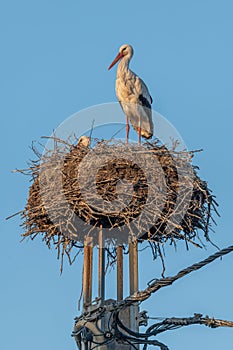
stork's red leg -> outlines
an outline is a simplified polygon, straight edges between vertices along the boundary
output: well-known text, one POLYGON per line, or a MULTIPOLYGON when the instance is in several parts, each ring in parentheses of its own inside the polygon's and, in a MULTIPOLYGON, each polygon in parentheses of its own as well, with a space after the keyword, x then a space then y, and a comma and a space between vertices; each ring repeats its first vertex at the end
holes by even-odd
POLYGON ((129 124, 128 117, 126 117, 126 144, 128 144, 129 132, 130 128, 129 124))
POLYGON ((138 143, 140 146, 141 142, 141 119, 139 115, 138 129, 138 143))
POLYGON ((138 127, 138 143, 140 146, 141 142, 141 127, 138 127))

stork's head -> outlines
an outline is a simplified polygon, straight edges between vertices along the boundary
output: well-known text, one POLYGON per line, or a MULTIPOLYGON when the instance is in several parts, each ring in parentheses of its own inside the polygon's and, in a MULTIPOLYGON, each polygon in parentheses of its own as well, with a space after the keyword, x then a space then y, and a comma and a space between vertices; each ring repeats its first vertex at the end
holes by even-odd
POLYGON ((90 144, 90 138, 84 135, 85 136, 81 136, 78 141, 78 144, 76 144, 80 147, 88 148, 90 144))
POLYGON ((128 44, 125 44, 120 47, 118 55, 116 57, 109 67, 108 69, 110 70, 118 61, 124 57, 128 59, 129 61, 132 58, 133 54, 133 50, 132 46, 128 44))

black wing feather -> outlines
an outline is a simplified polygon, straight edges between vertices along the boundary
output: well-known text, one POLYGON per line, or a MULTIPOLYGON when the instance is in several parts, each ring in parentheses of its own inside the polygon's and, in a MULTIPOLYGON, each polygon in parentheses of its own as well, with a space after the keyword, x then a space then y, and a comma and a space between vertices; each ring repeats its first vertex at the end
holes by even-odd
POLYGON ((142 106, 149 108, 151 108, 152 98, 151 99, 151 104, 141 93, 139 96, 139 101, 141 102, 142 106))

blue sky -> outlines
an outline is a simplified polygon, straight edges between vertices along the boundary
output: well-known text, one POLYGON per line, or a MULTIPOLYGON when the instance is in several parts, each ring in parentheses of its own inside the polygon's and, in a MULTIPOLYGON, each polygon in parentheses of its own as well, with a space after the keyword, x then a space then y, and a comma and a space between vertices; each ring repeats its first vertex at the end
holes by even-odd
MULTIPOLYGON (((221 217, 212 238, 221 248, 232 244, 232 177, 233 167, 232 156, 233 74, 232 17, 233 5, 230 0, 199 0, 193 1, 179 0, 119 1, 110 3, 109 1, 85 2, 70 0, 66 2, 60 0, 22 1, 11 0, 0 4, 0 32, 1 40, 0 71, 2 142, 2 174, 1 187, 2 199, 1 222, 1 330, 0 347, 5 350, 16 349, 52 350, 75 349, 76 345, 70 335, 73 325, 73 317, 78 314, 77 305, 81 284, 81 256, 71 268, 67 265, 61 278, 55 250, 49 251, 40 239, 30 242, 19 243, 22 231, 18 217, 6 222, 3 218, 22 209, 25 204, 29 185, 28 178, 9 172, 15 168, 24 168, 28 159, 34 158, 30 148, 31 142, 51 133, 60 123, 75 112, 96 104, 116 101, 114 88, 115 78, 115 69, 109 72, 107 68, 115 56, 121 43, 130 43, 136 51, 131 66, 147 83, 154 101, 153 107, 170 121, 180 133, 190 149, 204 148, 204 152, 196 156, 194 162, 200 166, 200 175, 209 182, 219 202, 221 217)), ((188 316, 196 312, 233 320, 232 294, 233 290, 232 273, 233 255, 229 255, 202 270, 179 281, 173 286, 160 291, 141 307, 150 310, 150 316, 188 316)), ((213 349, 232 347, 233 333, 231 329, 208 329, 199 325, 171 332, 160 337, 171 349, 213 349)), ((205 257, 216 250, 209 246, 207 251, 192 248, 187 252, 181 243, 177 252, 167 246, 166 253, 167 275, 172 275, 182 268, 205 257)), ((153 262, 147 250, 141 256, 141 273, 140 288, 144 287, 149 279, 159 275, 161 269, 160 262, 153 262)))

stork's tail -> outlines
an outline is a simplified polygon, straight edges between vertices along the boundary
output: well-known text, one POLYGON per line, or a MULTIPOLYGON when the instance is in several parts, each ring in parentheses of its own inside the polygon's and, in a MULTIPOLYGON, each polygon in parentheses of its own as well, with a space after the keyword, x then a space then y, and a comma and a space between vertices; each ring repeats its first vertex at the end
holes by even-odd
POLYGON ((148 132, 147 130, 141 129, 141 136, 147 139, 151 139, 153 135, 153 132, 148 132))

